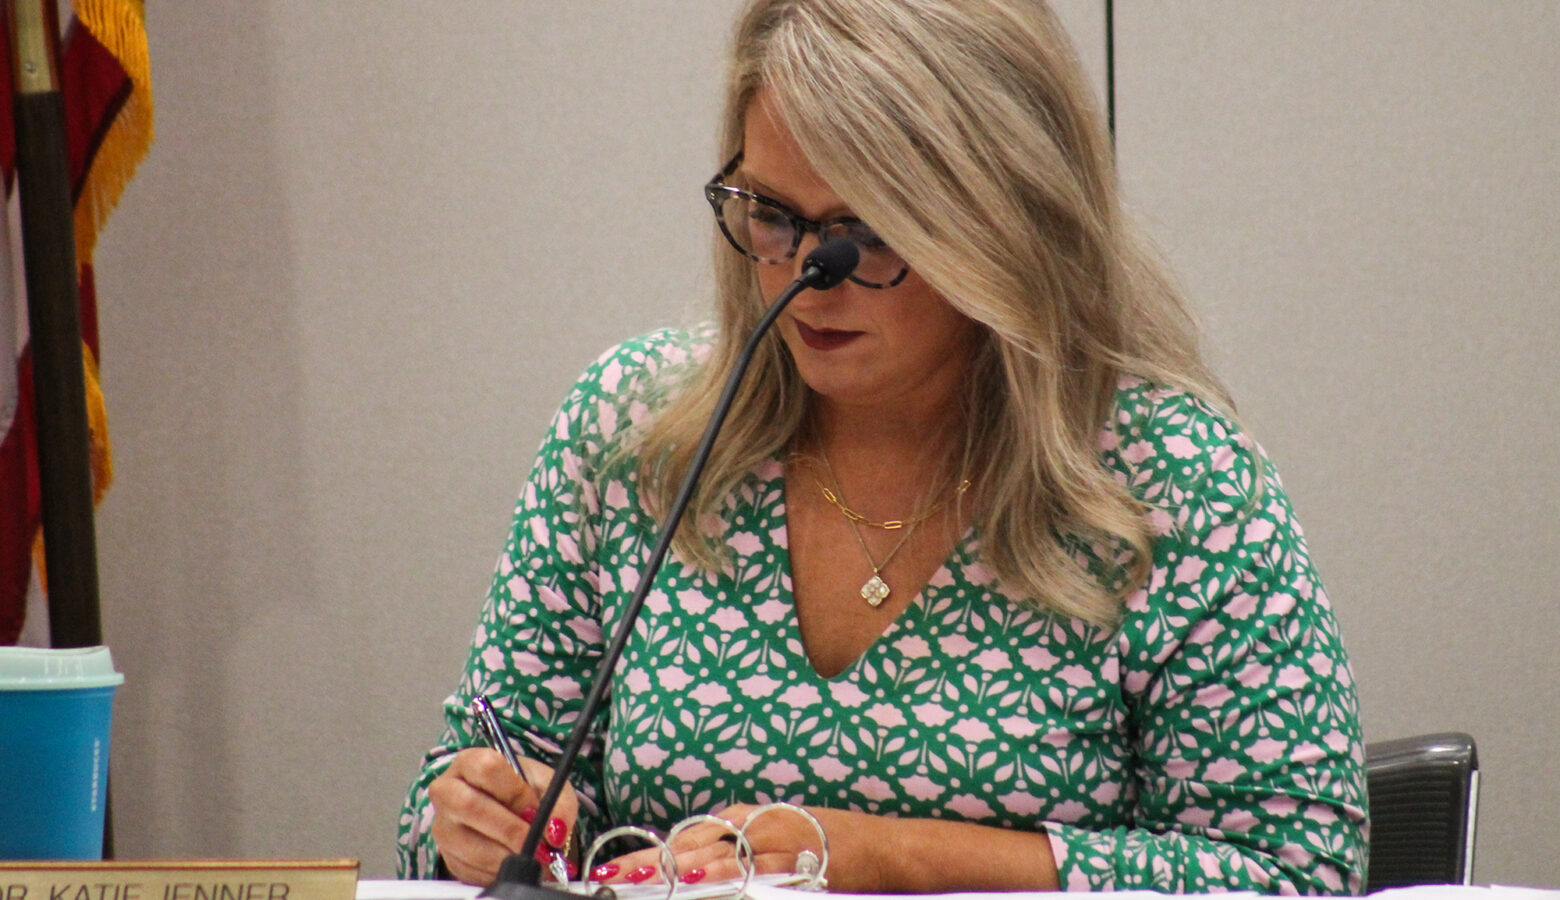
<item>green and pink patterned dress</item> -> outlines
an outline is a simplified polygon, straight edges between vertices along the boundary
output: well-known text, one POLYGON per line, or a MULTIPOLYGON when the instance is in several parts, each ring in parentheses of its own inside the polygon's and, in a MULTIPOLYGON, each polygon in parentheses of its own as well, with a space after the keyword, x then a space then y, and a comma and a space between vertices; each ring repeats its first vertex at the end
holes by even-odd
MULTIPOLYGON (((673 554, 661 572, 613 680, 608 709, 574 775, 586 838, 611 823, 667 828, 681 818, 739 802, 789 801, 892 816, 943 818, 1047 833, 1066 889, 1253 890, 1275 893, 1359 893, 1365 880, 1365 794, 1355 689, 1333 614, 1278 478, 1258 448, 1219 414, 1185 394, 1129 379, 1120 385, 1115 420, 1100 435, 1100 462, 1154 508, 1155 556, 1151 581, 1129 598, 1121 627, 1111 631, 1036 612, 1009 598, 982 559, 978 535, 967 535, 902 615, 857 661, 832 679, 818 675, 807 660, 792 602, 782 463, 766 461, 729 497, 723 515, 733 560, 722 573, 703 572, 673 554)), ((445 704, 448 728, 412 788, 398 828, 404 877, 433 877, 436 857, 427 788, 459 749, 480 743, 465 711, 473 694, 488 694, 526 755, 548 761, 571 729, 600 654, 656 537, 656 523, 642 510, 627 437, 708 348, 708 334, 664 331, 620 345, 587 370, 557 414, 520 499, 460 684, 445 704)))

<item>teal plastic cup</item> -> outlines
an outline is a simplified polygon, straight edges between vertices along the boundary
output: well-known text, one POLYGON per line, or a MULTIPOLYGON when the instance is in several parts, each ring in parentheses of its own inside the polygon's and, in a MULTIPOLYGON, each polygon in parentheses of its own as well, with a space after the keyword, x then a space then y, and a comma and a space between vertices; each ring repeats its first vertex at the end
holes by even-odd
POLYGON ((49 649, 0 647, 0 860, 97 860, 102 858, 113 696, 124 675, 115 671, 108 647, 49 649))

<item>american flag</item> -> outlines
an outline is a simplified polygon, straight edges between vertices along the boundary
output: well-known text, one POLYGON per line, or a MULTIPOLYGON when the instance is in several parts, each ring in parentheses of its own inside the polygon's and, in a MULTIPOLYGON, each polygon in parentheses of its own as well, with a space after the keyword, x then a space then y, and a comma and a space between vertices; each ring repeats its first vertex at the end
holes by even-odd
MULTIPOLYGON (((92 258, 98 232, 152 140, 152 109, 143 0, 76 0, 67 26, 61 63, 61 90, 65 105, 66 137, 75 213, 76 246, 95 498, 100 498, 113 478, 105 413, 98 381, 99 346, 92 258)), ((0 40, 0 158, 8 207, 0 225, 0 349, 0 461, 0 644, 47 645, 49 632, 45 602, 46 574, 42 570, 41 521, 30 362, 15 186, 10 44, 0 40)))

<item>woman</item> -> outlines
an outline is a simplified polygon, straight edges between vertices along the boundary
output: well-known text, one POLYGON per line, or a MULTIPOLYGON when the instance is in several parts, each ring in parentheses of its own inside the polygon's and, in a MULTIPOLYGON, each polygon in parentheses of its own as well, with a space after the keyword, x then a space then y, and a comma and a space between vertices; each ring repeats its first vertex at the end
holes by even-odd
MULTIPOLYGON (((1038 0, 754 0, 739 21, 728 89, 721 174, 705 189, 720 226, 718 324, 711 332, 662 332, 616 347, 586 373, 560 411, 523 494, 441 745, 431 752, 401 820, 404 874, 486 881, 521 841, 539 795, 478 742, 465 708, 474 695, 489 695, 526 751, 527 782, 543 786, 616 615, 631 592, 715 395, 748 332, 822 234, 855 240, 864 260, 846 284, 796 298, 750 372, 679 538, 615 674, 610 707, 547 832, 554 848, 624 823, 661 827, 706 811, 740 822, 753 805, 781 799, 807 806, 828 833, 832 889, 880 892, 1059 888, 1359 892, 1363 883, 1364 786, 1354 689, 1335 623, 1278 479, 1200 360, 1181 298, 1120 214, 1109 143, 1060 26, 1038 0)), ((801 817, 767 816, 753 838, 760 872, 789 870, 815 839, 801 817)), ((735 876, 734 852, 711 825, 678 840, 676 872, 686 881, 735 876)), ((592 875, 609 883, 661 878, 660 861, 647 851, 608 862, 592 875)))

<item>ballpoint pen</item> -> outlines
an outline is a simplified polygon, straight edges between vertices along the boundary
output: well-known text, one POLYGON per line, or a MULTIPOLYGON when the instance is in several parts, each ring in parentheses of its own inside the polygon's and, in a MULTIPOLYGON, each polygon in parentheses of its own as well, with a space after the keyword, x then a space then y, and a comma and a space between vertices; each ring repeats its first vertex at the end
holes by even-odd
MULTIPOLYGON (((479 695, 473 699, 470 708, 485 742, 501 753, 514 772, 529 786, 529 782, 510 743, 493 706, 485 696, 479 695)), ((563 853, 552 854, 549 866, 551 873, 557 882, 567 884, 570 879, 563 853)))
POLYGON ((485 696, 479 695, 472 700, 471 709, 484 741, 494 749, 500 751, 514 772, 524 781, 528 782, 515 753, 490 702, 485 696))

